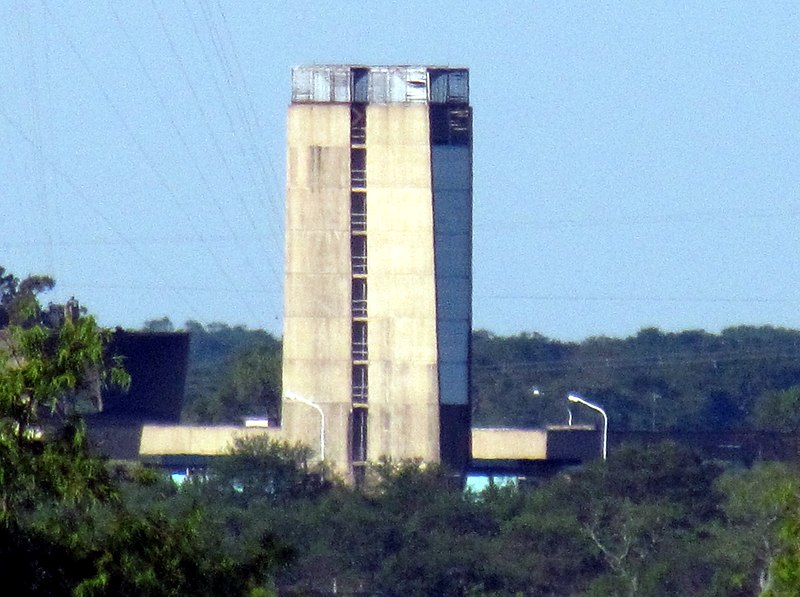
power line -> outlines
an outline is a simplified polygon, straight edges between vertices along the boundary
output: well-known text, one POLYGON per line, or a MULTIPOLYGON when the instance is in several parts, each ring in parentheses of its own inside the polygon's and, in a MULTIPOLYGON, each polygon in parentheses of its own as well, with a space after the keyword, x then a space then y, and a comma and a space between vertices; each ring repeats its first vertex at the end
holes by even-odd
MULTIPOLYGON (((184 80, 205 123, 214 147, 219 155, 223 168, 231 182, 233 187, 237 185, 235 176, 233 174, 231 166, 225 152, 223 150, 217 135, 210 123, 210 119, 189 76, 188 72, 170 34, 163 17, 157 6, 156 0, 152 0, 151 3, 158 19, 163 34, 172 54, 176 61, 183 76, 184 80)), ((249 207, 243 199, 240 193, 234 193, 241 205, 246 218, 250 221, 251 225, 255 226, 253 215, 250 211, 249 207)))
MULTIPOLYGON (((62 178, 89 210, 99 217, 109 230, 123 242, 133 253, 141 265, 149 270, 158 277, 163 277, 156 264, 145 254, 140 251, 132 239, 118 229, 115 224, 113 219, 97 207, 88 197, 77 183, 51 159, 43 154, 42 158, 57 175, 62 178)), ((13 119, 8 115, 0 103, 0 115, 13 130, 29 145, 34 147, 35 143, 13 119)), ((191 301, 187 300, 185 296, 179 294, 179 298, 183 301, 189 312, 193 312, 193 308, 191 301)))
POLYGON ((788 351, 784 349, 767 350, 739 349, 726 350, 699 354, 688 352, 666 352, 655 354, 628 356, 608 356, 586 357, 574 353, 561 359, 524 359, 502 360, 492 364, 473 363, 472 370, 517 371, 522 370, 533 373, 554 373, 578 370, 607 369, 650 369, 688 365, 706 364, 715 367, 724 364, 770 359, 775 360, 800 360, 800 351, 788 351))
POLYGON ((546 219, 540 220, 516 217, 494 222, 483 220, 478 230, 485 227, 488 231, 500 227, 533 227, 537 232, 568 231, 577 228, 606 228, 610 227, 641 228, 648 225, 656 226, 702 224, 713 224, 726 225, 735 220, 781 220, 789 223, 800 218, 800 211, 790 209, 758 212, 736 212, 728 210, 710 211, 691 211, 657 215, 650 214, 641 216, 634 215, 616 218, 605 218, 601 217, 583 218, 546 219))
MULTIPOLYGON (((272 161, 268 153, 262 151, 264 144, 258 142, 256 133, 263 130, 259 120, 252 94, 248 86, 233 36, 230 29, 226 15, 219 1, 217 0, 216 4, 222 23, 233 58, 233 64, 235 65, 244 95, 247 100, 247 105, 252 121, 247 117, 248 113, 247 109, 242 110, 246 126, 245 129, 249 136, 251 147, 258 160, 265 183, 265 188, 269 189, 271 185, 266 182, 270 177, 267 172, 271 175, 272 188, 279 190, 267 195, 277 221, 281 220, 282 214, 281 208, 282 202, 282 196, 281 187, 272 161), (267 166, 263 165, 266 160, 267 166)), ((220 39, 220 47, 224 50, 224 42, 220 39)), ((208 8, 209 15, 213 12, 208 8)), ((234 71, 231 69, 232 77, 234 71)))
POLYGON ((500 300, 556 302, 616 302, 629 303, 642 302, 665 303, 715 303, 768 304, 772 303, 779 304, 800 304, 800 297, 760 297, 756 296, 746 297, 730 297, 656 296, 604 295, 535 295, 513 294, 480 294, 473 297, 490 300, 500 300))
MULTIPOLYGON (((201 167, 198 159, 173 117, 171 112, 168 108, 167 103, 146 66, 139 50, 123 23, 112 3, 108 0, 107 2, 117 24, 131 47, 139 65, 146 78, 153 89, 157 99, 170 124, 196 171, 199 179, 207 189, 211 200, 216 208, 221 221, 234 240, 239 242, 240 238, 236 229, 232 226, 214 192, 211 185, 201 167)), ((242 250, 241 254, 249 268, 258 275, 260 271, 250 261, 248 251, 242 250)))
MULTIPOLYGON (((56 24, 71 50, 78 59, 82 66, 101 93, 118 120, 160 185, 164 188, 175 206, 184 214, 190 226, 194 227, 198 240, 208 253, 220 273, 233 288, 237 288, 235 282, 216 254, 210 250, 203 240, 203 236, 191 217, 191 210, 182 204, 166 178, 156 166, 153 160, 145 150, 141 142, 135 134, 115 102, 89 66, 86 60, 76 46, 69 35, 52 13, 46 0, 41 0, 44 9, 56 24)), ((241 295, 240 299, 243 307, 251 311, 251 316, 256 320, 260 319, 252 309, 252 304, 241 295)))

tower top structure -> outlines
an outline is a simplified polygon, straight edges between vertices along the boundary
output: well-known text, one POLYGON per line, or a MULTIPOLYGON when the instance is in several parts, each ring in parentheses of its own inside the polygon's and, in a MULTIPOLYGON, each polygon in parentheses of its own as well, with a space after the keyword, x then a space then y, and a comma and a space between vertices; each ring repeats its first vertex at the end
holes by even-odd
POLYGON ((446 104, 469 104, 469 69, 460 67, 406 65, 394 66, 341 65, 306 65, 294 67, 292 71, 292 103, 353 103, 376 104, 411 103, 446 104))

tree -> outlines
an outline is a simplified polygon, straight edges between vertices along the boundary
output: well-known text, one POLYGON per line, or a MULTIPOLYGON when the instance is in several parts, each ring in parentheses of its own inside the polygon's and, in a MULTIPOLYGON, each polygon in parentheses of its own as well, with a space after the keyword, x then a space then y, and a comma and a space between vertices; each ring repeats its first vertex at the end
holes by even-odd
POLYGON ((13 325, 30 324, 30 322, 38 320, 41 314, 41 309, 36 296, 53 288, 54 280, 47 276, 29 276, 21 281, 13 275, 0 266, 0 329, 13 325))
POLYGON ((716 568, 725 573, 719 575, 715 582, 719 589, 719 595, 750 595, 769 590, 773 584, 771 569, 781 546, 779 531, 786 512, 789 498, 800 490, 800 478, 794 470, 782 463, 759 462, 750 469, 728 471, 719 479, 718 486, 725 496, 723 507, 725 518, 724 523, 714 530, 716 568))
POLYGON ((240 422, 243 416, 258 414, 278 421, 281 381, 281 346, 280 341, 262 330, 248 330, 240 326, 232 327, 221 324, 213 324, 206 326, 191 321, 186 323, 186 328, 191 334, 189 365, 186 383, 186 396, 183 415, 184 419, 193 422, 240 422))
POLYGON ((281 352, 274 347, 264 343, 260 343, 249 347, 236 354, 226 372, 221 385, 216 392, 194 403, 192 408, 198 419, 213 422, 239 422, 248 415, 263 415, 275 423, 280 419, 281 365, 281 352))
POLYGON ((800 593, 800 480, 795 476, 780 475, 778 482, 774 482, 759 490, 763 497, 760 501, 767 507, 766 525, 776 524, 777 536, 772 544, 767 545, 768 550, 774 550, 767 574, 761 576, 762 597, 790 597, 800 593), (773 517, 777 512, 777 517, 773 517))
POLYGON ((143 328, 145 331, 154 332, 171 332, 175 331, 174 325, 169 317, 165 316, 160 318, 145 321, 143 328))
POLYGON ((591 337, 578 344, 562 342, 527 333, 506 337, 496 336, 484 331, 475 331, 472 340, 472 371, 473 421, 480 425, 543 425, 563 422, 566 417, 564 398, 569 391, 579 391, 602 402, 616 430, 639 430, 678 431, 735 429, 750 426, 754 403, 765 391, 783 391, 800 384, 800 361, 797 357, 800 344, 800 332, 781 328, 740 326, 715 335, 698 330, 669 333, 650 327, 629 338, 591 337), (540 390, 534 399, 531 395, 532 385, 540 390))
POLYGON ((102 465, 88 455, 84 426, 77 414, 77 403, 84 393, 99 401, 99 386, 108 381, 125 386, 130 380, 118 361, 105 359, 104 348, 110 333, 99 328, 92 317, 82 315, 76 303, 50 308, 46 318, 39 304, 37 294, 52 287, 52 279, 41 277, 28 278, 18 283, 4 276, 3 302, 9 324, 0 330, 0 522, 14 520, 18 509, 30 504, 36 494, 45 494, 73 500, 107 495, 110 491, 102 465), (51 317, 60 310, 64 317, 51 317))
POLYGON ((51 305, 45 312, 39 302, 39 294, 53 287, 52 278, 36 275, 20 281, 0 267, 0 436, 0 553, 25 554, 24 560, 13 559, 20 590, 58 592, 70 584, 70 573, 81 569, 80 560, 68 546, 53 540, 53 535, 27 523, 27 516, 38 508, 56 501, 86 510, 94 503, 115 501, 116 490, 102 461, 90 455, 83 426, 77 411, 77 404, 84 394, 98 398, 99 386, 108 380, 123 385, 130 381, 118 362, 106 358, 103 350, 109 334, 100 329, 92 317, 84 315, 76 301, 72 300, 66 305, 51 305))
POLYGON ((14 568, 4 576, 6 589, 13 594, 134 595, 218 595, 245 594, 268 586, 275 569, 290 556, 284 544, 266 533, 245 548, 229 549, 225 530, 198 504, 168 515, 158 502, 146 509, 124 500, 123 484, 111 474, 104 460, 90 453, 79 407, 82 400, 97 398, 98 387, 107 382, 125 385, 130 381, 117 360, 106 357, 104 349, 110 333, 103 329, 72 300, 66 305, 42 309, 37 295, 53 283, 41 277, 18 281, 0 269, 0 300, 6 322, 0 329, 0 560, 14 568))
POLYGON ((236 440, 229 454, 218 459, 210 468, 211 482, 219 491, 226 493, 234 492, 247 501, 257 498, 279 501, 304 497, 313 497, 326 491, 331 485, 331 481, 327 480, 328 473, 323 467, 310 465, 311 450, 306 446, 273 440, 264 435, 236 440))
POLYGON ((660 587, 666 594, 695 594, 697 585, 709 584, 713 568, 699 553, 689 558, 685 547, 699 542, 707 526, 720 519, 721 495, 713 483, 722 471, 716 465, 704 461, 696 454, 675 444, 666 443, 651 447, 625 446, 604 462, 594 463, 572 477, 571 486, 578 521, 582 531, 602 557, 612 577, 598 579, 595 594, 653 594, 660 587))
POLYGON ((773 390, 765 392, 761 395, 756 403, 752 417, 753 424, 756 428, 764 430, 795 433, 800 431, 800 384, 785 390, 773 390))
POLYGON ((249 595, 255 588, 269 586, 274 570, 291 556, 291 551, 281 542, 266 534, 261 537, 258 546, 243 557, 233 557, 223 546, 224 529, 201 508, 196 507, 177 516, 154 510, 139 514, 124 511, 113 517, 101 540, 100 546, 87 549, 87 557, 93 564, 92 573, 78 583, 73 594, 83 597, 99 595, 249 595))

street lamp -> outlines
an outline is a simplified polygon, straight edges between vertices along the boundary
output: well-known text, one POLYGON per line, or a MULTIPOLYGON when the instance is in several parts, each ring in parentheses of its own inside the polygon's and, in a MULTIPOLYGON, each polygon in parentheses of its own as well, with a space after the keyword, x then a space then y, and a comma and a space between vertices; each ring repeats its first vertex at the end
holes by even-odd
POLYGON ((324 414, 320 406, 311 400, 292 392, 286 392, 284 395, 285 400, 302 403, 317 410, 320 416, 320 458, 323 462, 325 458, 325 419, 324 414))
POLYGON ((606 460, 607 456, 608 419, 606 412, 602 408, 587 401, 580 397, 573 394, 568 394, 568 401, 582 404, 598 412, 602 415, 604 422, 603 430, 602 451, 603 459, 606 460))

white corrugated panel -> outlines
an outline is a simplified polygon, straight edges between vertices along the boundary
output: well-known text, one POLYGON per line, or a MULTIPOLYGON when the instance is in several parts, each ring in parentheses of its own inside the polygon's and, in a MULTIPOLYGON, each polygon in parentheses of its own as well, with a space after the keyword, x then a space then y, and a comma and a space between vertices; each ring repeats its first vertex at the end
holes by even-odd
POLYGON ((309 67, 294 67, 292 70, 292 102, 300 102, 311 101, 312 97, 312 87, 313 69, 309 67))
POLYGON ((406 69, 402 68, 393 68, 389 73, 389 95, 388 100, 392 103, 401 103, 405 102, 407 85, 406 78, 406 69))
POLYGON ((339 67, 332 70, 333 88, 333 102, 351 102, 351 69, 348 67, 339 67))
POLYGON ((372 68, 369 73, 369 103, 383 104, 389 102, 389 73, 387 69, 382 69, 372 68))
POLYGON ((313 75, 312 101, 321 102, 327 102, 331 101, 332 93, 331 68, 315 67, 313 75))
POLYGON ((405 101, 412 102, 427 102, 427 68, 410 68, 406 70, 406 80, 405 101))

